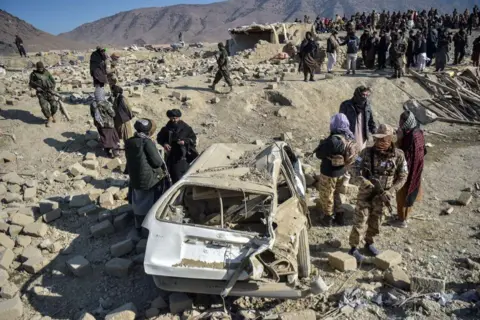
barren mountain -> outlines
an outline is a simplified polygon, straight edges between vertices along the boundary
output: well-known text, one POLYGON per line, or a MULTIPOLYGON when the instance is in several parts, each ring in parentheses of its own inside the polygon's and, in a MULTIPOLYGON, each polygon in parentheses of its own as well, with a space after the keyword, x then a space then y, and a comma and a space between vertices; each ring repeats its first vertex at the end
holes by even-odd
POLYGON ((75 41, 59 36, 55 36, 37 29, 30 24, 0 9, 0 53, 4 54, 16 52, 16 47, 14 43, 15 35, 19 35, 22 39, 27 52, 33 52, 58 49, 84 49, 92 47, 82 42, 75 41))
POLYGON ((452 11, 454 6, 460 10, 467 6, 471 8, 470 0, 459 0, 447 3, 446 0, 424 0, 420 1, 410 0, 399 1, 391 0, 382 1, 376 0, 231 0, 223 2, 203 5, 178 5, 166 7, 143 8, 124 12, 89 23, 84 24, 73 30, 61 35, 73 40, 86 41, 93 43, 126 45, 136 43, 140 44, 147 43, 170 43, 177 40, 179 32, 183 32, 185 41, 189 42, 202 41, 215 41, 224 39, 228 37, 228 28, 236 27, 253 23, 270 23, 284 21, 292 21, 297 17, 301 18, 306 14, 313 18, 317 15, 332 17, 337 13, 341 15, 345 14, 349 15, 357 11, 370 11, 374 8, 378 10, 404 10, 408 8, 427 9, 435 7, 443 11, 452 11))

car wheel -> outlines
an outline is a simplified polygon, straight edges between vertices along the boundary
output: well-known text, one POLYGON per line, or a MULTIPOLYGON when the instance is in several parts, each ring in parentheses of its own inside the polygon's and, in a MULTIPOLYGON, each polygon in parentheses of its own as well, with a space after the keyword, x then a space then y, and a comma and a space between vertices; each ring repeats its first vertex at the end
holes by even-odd
POLYGON ((310 276, 311 271, 310 254, 308 236, 308 231, 306 227, 300 232, 299 239, 299 245, 297 258, 298 262, 298 274, 299 278, 305 278, 310 276))

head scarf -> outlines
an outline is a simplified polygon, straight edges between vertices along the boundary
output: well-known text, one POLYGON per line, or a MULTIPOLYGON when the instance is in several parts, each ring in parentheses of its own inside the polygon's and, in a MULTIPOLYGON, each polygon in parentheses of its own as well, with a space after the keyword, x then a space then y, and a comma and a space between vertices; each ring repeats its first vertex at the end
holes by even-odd
POLYGON ((170 109, 172 110, 168 110, 166 114, 167 117, 170 118, 174 117, 178 117, 178 118, 182 116, 182 114, 180 110, 178 109, 170 109))
POLYGON ((356 106, 359 107, 363 108, 367 102, 368 101, 368 97, 366 97, 362 94, 366 91, 370 91, 368 90, 370 89, 364 86, 361 86, 357 87, 354 93, 353 99, 355 103, 356 106))
POLYGON ((408 131, 414 129, 416 126, 417 128, 417 122, 415 117, 413 113, 412 112, 407 110, 403 112, 400 118, 400 128, 405 131, 408 131))
POLYGON ((345 114, 341 113, 338 113, 331 117, 330 124, 330 131, 333 135, 338 133, 343 134, 349 139, 354 139, 354 136, 350 129, 350 124, 348 119, 345 114))
POLYGON ((36 63, 36 68, 39 69, 44 69, 44 65, 43 62, 39 61, 36 63))
POLYGON ((380 151, 386 151, 391 147, 393 139, 393 136, 386 136, 382 138, 374 138, 374 148, 380 151))

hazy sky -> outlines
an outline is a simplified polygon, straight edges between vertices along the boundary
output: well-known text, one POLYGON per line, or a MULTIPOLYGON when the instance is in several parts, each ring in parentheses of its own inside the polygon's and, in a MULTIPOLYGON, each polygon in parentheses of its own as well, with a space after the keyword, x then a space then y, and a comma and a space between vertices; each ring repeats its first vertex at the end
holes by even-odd
POLYGON ((50 33, 55 34, 69 31, 84 23, 91 22, 120 12, 143 7, 156 7, 167 6, 177 4, 202 4, 222 1, 220 0, 14 0, 0 0, 0 9, 4 10, 15 16, 28 22, 37 28, 50 33))

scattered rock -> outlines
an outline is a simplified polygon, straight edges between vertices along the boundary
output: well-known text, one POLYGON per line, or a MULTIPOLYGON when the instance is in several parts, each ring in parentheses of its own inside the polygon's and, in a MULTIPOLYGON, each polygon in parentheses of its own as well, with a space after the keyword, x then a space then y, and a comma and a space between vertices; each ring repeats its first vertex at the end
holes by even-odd
POLYGON ((10 184, 23 185, 25 184, 25 180, 19 176, 16 172, 11 172, 6 174, 1 177, 1 180, 10 184))
POLYGON ((154 318, 158 316, 160 312, 160 310, 155 308, 150 308, 145 311, 145 317, 146 319, 150 319, 154 318))
POLYGON ((111 192, 105 192, 100 196, 99 203, 103 208, 110 208, 114 206, 115 205, 115 201, 111 192))
POLYGON ((4 197, 5 204, 6 203, 20 202, 24 199, 23 198, 20 194, 16 193, 14 193, 8 192, 4 197))
POLYGON ((4 233, 0 233, 0 246, 1 246, 8 249, 13 249, 15 245, 15 242, 9 237, 5 234, 4 233))
POLYGON ((423 277, 413 276, 415 277, 411 277, 411 290, 412 292, 423 293, 434 293, 441 292, 445 291, 445 281, 444 279, 440 279, 423 277))
POLYGON ((115 158, 111 160, 106 164, 106 168, 110 170, 113 170, 121 166, 122 164, 122 162, 120 158, 115 158))
POLYGON ((24 234, 36 237, 44 237, 48 230, 48 226, 45 224, 40 222, 36 222, 28 225, 23 228, 23 232, 24 234))
POLYGON ((410 288, 410 279, 406 273, 398 266, 395 266, 386 272, 385 276, 385 280, 391 285, 403 290, 408 291, 410 288))
POLYGON ((14 259, 14 254, 12 250, 8 248, 7 248, 2 251, 0 251, 0 268, 1 268, 8 271, 9 268, 14 259))
POLYGON ((47 262, 47 260, 41 256, 39 257, 33 257, 29 259, 22 264, 23 269, 27 272, 33 274, 35 274, 39 272, 46 266, 47 262))
POLYGON ((92 202, 89 196, 87 195, 81 194, 83 195, 76 195, 72 197, 69 206, 71 208, 80 208, 88 205, 92 202))
MULTIPOLYGON (((97 170, 99 167, 99 163, 98 161, 93 159, 94 160, 87 160, 83 161, 83 166, 86 168, 90 170, 97 170)), ((85 174, 85 169, 84 172, 85 174)))
POLYGON ((391 250, 386 250, 375 257, 374 262, 375 265, 382 270, 387 270, 387 269, 399 264, 402 262, 402 258, 401 254, 398 253, 391 250))
POLYGON ((24 262, 30 259, 30 258, 41 257, 42 257, 42 254, 40 250, 33 246, 27 246, 19 256, 19 260, 22 262, 24 262))
POLYGON ((115 277, 127 277, 130 269, 133 263, 132 261, 128 259, 118 258, 114 258, 107 262, 105 266, 107 274, 108 274, 115 277))
POLYGON ((133 320, 136 318, 137 312, 136 306, 132 303, 130 302, 112 311, 105 316, 105 320, 133 320))
POLYGON ((8 283, 1 286, 0 297, 6 299, 11 299, 15 297, 19 290, 17 286, 13 283, 12 282, 8 282, 8 283))
POLYGON ((31 201, 35 199, 37 194, 37 188, 33 187, 34 188, 26 188, 24 191, 24 201, 31 201))
POLYGON ((85 312, 81 314, 77 320, 96 320, 94 316, 87 312, 85 312))
POLYGON ((216 104, 220 102, 220 98, 216 97, 212 98, 210 102, 213 104, 216 104))
POLYGON ((0 320, 12 320, 20 318, 23 314, 23 304, 19 296, 20 295, 18 295, 14 297, 14 298, 6 300, 0 301, 0 320))
POLYGON ((169 304, 170 312, 173 314, 178 314, 184 312, 182 311, 191 310, 193 307, 193 302, 186 294, 182 293, 172 293, 169 297, 169 304))
POLYGON ((111 246, 110 249, 111 255, 114 257, 119 257, 125 255, 129 253, 134 249, 134 245, 132 240, 128 239, 123 241, 122 241, 111 246))
POLYGON ((456 202, 460 205, 465 206, 469 205, 473 198, 472 193, 470 192, 462 192, 460 196, 457 200, 456 202))
POLYGON ((80 163, 76 163, 69 167, 69 171, 72 176, 76 177, 81 175, 85 173, 85 167, 83 167, 80 163))
POLYGON ((153 308, 162 310, 168 308, 168 304, 165 301, 163 297, 160 296, 158 297, 152 301, 150 307, 153 308))
POLYGON ((66 265, 71 272, 76 276, 79 277, 83 277, 91 273, 91 267, 89 261, 87 260, 82 256, 79 255, 72 258, 66 262, 66 265))
POLYGON ((306 309, 308 310, 303 310, 290 312, 280 313, 278 317, 279 320, 300 320, 298 319, 307 320, 316 320, 316 315, 314 311, 310 309, 306 309))
POLYGON ((59 208, 44 214, 42 217, 44 222, 47 223, 49 223, 55 220, 60 218, 62 215, 62 210, 59 208))
POLYGON ((101 237, 105 235, 112 234, 115 232, 114 226, 112 225, 110 221, 106 220, 101 222, 90 227, 90 231, 92 235, 96 238, 101 237))
POLYGON ((352 256, 346 253, 338 251, 339 252, 330 253, 328 257, 329 262, 332 267, 341 271, 343 271, 356 270, 357 266, 357 262, 356 259, 352 256))
POLYGON ((40 213, 43 214, 47 213, 59 208, 59 203, 54 201, 48 200, 42 200, 39 204, 40 213))

